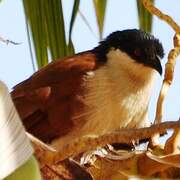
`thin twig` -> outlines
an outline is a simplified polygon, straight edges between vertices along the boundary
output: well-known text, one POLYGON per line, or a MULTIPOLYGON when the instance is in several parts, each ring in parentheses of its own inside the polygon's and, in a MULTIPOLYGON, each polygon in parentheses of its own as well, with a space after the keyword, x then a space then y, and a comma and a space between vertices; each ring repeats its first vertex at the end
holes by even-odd
POLYGON ((10 43, 16 45, 20 45, 22 43, 18 43, 7 39, 5 39, 0 36, 0 41, 1 41, 7 44, 8 45, 10 43))
POLYGON ((98 39, 97 35, 96 34, 90 24, 85 16, 79 8, 78 14, 79 13, 80 16, 88 28, 89 30, 96 39, 98 39))
POLYGON ((173 28, 176 33, 174 39, 174 48, 169 52, 168 59, 165 70, 165 74, 161 90, 159 95, 156 112, 155 123, 160 123, 162 120, 163 112, 163 108, 164 100, 166 96, 172 82, 173 78, 176 61, 177 56, 180 54, 180 38, 178 34, 180 34, 180 28, 177 23, 173 20, 173 18, 167 15, 162 12, 152 4, 150 0, 142 0, 142 2, 144 6, 150 13, 155 15, 166 22, 168 24, 173 28))
POLYGON ((164 13, 154 6, 150 0, 142 0, 142 2, 144 6, 151 14, 155 15, 164 21, 168 24, 173 28, 175 32, 180 34, 180 28, 177 23, 173 20, 173 18, 168 15, 164 14, 164 13))
MULTIPOLYGON (((177 57, 180 53, 180 46, 178 47, 177 45, 180 43, 174 43, 174 47, 169 53, 168 58, 168 62, 166 64, 165 73, 163 82, 162 86, 158 100, 156 114, 155 123, 160 123, 162 121, 163 111, 163 105, 165 97, 166 96, 171 84, 172 84, 173 79, 174 75, 174 71, 176 63, 176 59, 177 57)), ((180 42, 180 35, 179 37, 177 33, 174 38, 180 42)))
MULTIPOLYGON (((166 63, 165 74, 162 86, 160 92, 157 104, 156 111, 156 116, 154 121, 155 125, 157 123, 161 123, 163 115, 163 106, 165 98, 172 82, 174 74, 174 70, 177 56, 180 54, 180 27, 173 19, 173 18, 165 14, 155 7, 150 0, 142 0, 142 2, 144 6, 151 14, 155 15, 166 22, 168 24, 169 24, 176 33, 174 39, 174 47, 169 53, 168 58, 168 62, 166 63)), ((150 141, 150 145, 151 147, 156 146, 157 142, 159 138, 159 134, 157 134, 153 136, 150 141)))

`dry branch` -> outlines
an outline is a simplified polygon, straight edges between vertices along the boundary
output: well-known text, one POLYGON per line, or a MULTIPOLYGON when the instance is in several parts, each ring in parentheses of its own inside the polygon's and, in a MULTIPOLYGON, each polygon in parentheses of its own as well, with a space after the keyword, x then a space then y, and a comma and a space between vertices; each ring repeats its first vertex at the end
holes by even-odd
MULTIPOLYGON (((167 15, 162 12, 152 4, 150 0, 142 0, 142 2, 144 6, 150 13, 155 15, 164 21, 171 26, 174 31, 175 31, 175 35, 173 40, 174 44, 174 48, 169 52, 168 57, 168 61, 166 64, 165 69, 165 73, 163 82, 159 96, 156 109, 156 116, 154 122, 155 123, 161 123, 163 115, 163 107, 164 101, 171 84, 173 80, 175 64, 176 64, 176 59, 177 57, 180 53, 180 27, 173 19, 173 18, 167 15)), ((159 137, 159 133, 152 137, 150 143, 150 147, 152 147, 156 145, 159 137)), ((176 138, 172 138, 174 139, 169 142, 174 143, 175 143, 175 145, 172 144, 172 147, 177 145, 176 144, 176 138)), ((179 134, 177 133, 173 136, 175 137, 179 137, 176 134, 179 134)), ((168 148, 170 145, 171 144, 168 144, 168 148)))
POLYGON ((163 13, 157 8, 154 6, 150 0, 142 0, 142 2, 144 6, 152 15, 156 15, 158 17, 162 20, 164 21, 172 27, 176 33, 180 34, 180 28, 177 23, 173 20, 173 18, 168 15, 167 15, 163 13))
POLYGON ((114 132, 100 136, 96 137, 83 137, 77 140, 76 140, 72 143, 65 146, 59 151, 58 152, 53 149, 30 135, 28 135, 35 147, 36 150, 39 145, 44 147, 43 148, 43 154, 41 157, 37 157, 40 161, 45 163, 52 164, 56 163, 65 159, 79 154, 80 153, 85 152, 96 149, 97 147, 101 147, 107 145, 105 144, 120 143, 129 143, 143 139, 145 139, 149 138, 154 134, 158 133, 162 134, 167 131, 165 130, 172 129, 176 130, 180 128, 180 121, 170 121, 168 122, 164 122, 160 124, 152 125, 151 127, 136 129, 126 129, 114 132))
POLYGON ((163 113, 163 105, 165 97, 169 88, 172 83, 174 74, 174 70, 176 62, 176 59, 177 57, 180 53, 180 35, 176 34, 174 37, 174 48, 169 52, 168 57, 168 62, 166 64, 165 73, 163 82, 159 97, 158 99, 157 108, 156 114, 155 123, 160 123, 162 119, 163 113))
POLYGON ((162 121, 163 111, 163 105, 165 97, 170 86, 172 82, 173 78, 176 61, 177 56, 180 54, 180 28, 176 22, 169 16, 163 13, 157 8, 152 4, 150 0, 142 0, 142 2, 144 6, 150 13, 155 15, 166 22, 168 24, 172 27, 176 34, 175 33, 174 40, 174 47, 169 53, 168 58, 168 62, 166 63, 165 74, 162 86, 158 100, 156 114, 155 123, 159 123, 162 121))

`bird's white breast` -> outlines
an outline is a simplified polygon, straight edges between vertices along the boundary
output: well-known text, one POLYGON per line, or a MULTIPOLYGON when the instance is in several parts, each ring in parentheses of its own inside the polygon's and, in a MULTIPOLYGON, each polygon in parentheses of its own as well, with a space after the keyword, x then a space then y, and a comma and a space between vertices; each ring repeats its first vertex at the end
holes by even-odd
POLYGON ((119 50, 111 50, 107 56, 108 58, 107 64, 94 72, 87 75, 86 85, 87 89, 87 93, 85 97, 85 101, 87 105, 87 109, 82 116, 86 116, 86 123, 81 130, 82 134, 93 132, 91 133, 95 134, 104 134, 104 133, 126 127, 140 127, 144 126, 147 122, 147 112, 150 98, 156 74, 156 71, 150 68, 138 63, 132 59, 124 53, 119 50))

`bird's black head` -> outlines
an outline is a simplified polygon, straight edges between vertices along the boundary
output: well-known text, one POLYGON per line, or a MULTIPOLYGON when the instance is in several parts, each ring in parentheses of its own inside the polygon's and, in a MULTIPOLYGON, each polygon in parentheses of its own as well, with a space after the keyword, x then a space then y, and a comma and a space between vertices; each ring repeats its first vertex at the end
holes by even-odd
POLYGON ((161 42, 152 35, 144 31, 135 29, 131 29, 127 30, 119 31, 114 32, 107 37, 104 41, 100 42, 100 45, 93 50, 99 60, 106 61, 107 59, 106 55, 112 48, 116 49, 120 49, 122 51, 126 53, 132 58, 138 62, 150 67, 154 68, 156 70, 161 74, 162 74, 162 68, 160 60, 164 57, 164 52, 161 42))

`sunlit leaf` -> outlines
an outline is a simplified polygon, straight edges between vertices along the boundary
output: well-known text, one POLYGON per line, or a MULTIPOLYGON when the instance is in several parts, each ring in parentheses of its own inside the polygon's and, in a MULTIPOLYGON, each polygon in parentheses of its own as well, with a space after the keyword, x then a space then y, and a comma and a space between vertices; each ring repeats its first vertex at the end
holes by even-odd
POLYGON ((57 0, 46 0, 46 2, 43 2, 44 4, 45 9, 44 9, 46 16, 46 21, 48 44, 49 49, 51 53, 52 59, 53 60, 66 56, 66 43, 65 32, 64 19, 61 1, 57 0))
MULTIPOLYGON (((80 0, 75 0, 72 12, 70 23, 69 32, 68 44, 66 41, 65 27, 64 22, 64 18, 61 0, 48 0, 44 1, 44 0, 35 1, 27 0, 23 0, 25 12, 27 19, 27 29, 29 40, 32 39, 35 51, 38 68, 45 66, 49 61, 58 59, 71 54, 74 54, 74 48, 71 37, 72 35, 72 31, 78 10, 79 6, 80 0)), ((30 47, 31 49, 31 43, 29 43, 30 47)), ((32 55, 32 49, 31 52, 32 55)))
MULTIPOLYGON (((151 32, 152 30, 152 14, 149 13, 144 7, 141 0, 136 0, 138 13, 139 21, 139 28, 145 30, 147 32, 151 32)), ((154 4, 154 0, 150 0, 153 2, 154 4)))
POLYGON ((104 24, 105 14, 106 10, 107 0, 93 0, 93 2, 96 14, 97 24, 98 22, 99 34, 101 40, 102 38, 102 36, 104 24))
POLYGON ((45 17, 43 12, 42 1, 43 0, 39 1, 23 0, 25 12, 29 25, 31 28, 31 32, 34 44, 38 68, 42 67, 48 63, 48 58, 46 46, 47 44, 46 32, 45 27, 45 17), (38 8, 38 12, 37 10, 38 8))

